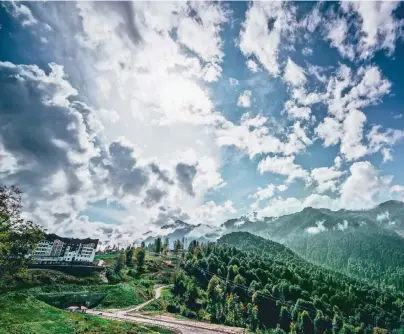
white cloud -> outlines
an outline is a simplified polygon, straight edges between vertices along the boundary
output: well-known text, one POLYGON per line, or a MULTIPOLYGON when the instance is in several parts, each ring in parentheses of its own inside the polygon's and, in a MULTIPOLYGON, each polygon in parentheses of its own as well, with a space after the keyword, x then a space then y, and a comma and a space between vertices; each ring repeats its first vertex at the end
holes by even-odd
POLYGON ((301 211, 306 207, 321 208, 328 208, 333 210, 337 210, 341 208, 337 201, 327 196, 317 194, 313 194, 303 199, 299 199, 292 197, 284 198, 280 197, 276 197, 272 198, 264 208, 258 211, 258 217, 278 217, 283 215, 295 213, 301 211))
POLYGON ((355 56, 353 46, 346 43, 347 36, 348 32, 348 27, 347 22, 344 18, 340 18, 330 22, 327 27, 328 32, 327 35, 327 39, 330 40, 332 46, 338 49, 342 56, 346 57, 352 60, 355 56))
POLYGON ((245 90, 239 97, 237 103, 237 105, 241 107, 248 108, 251 106, 251 100, 252 92, 249 90, 245 90))
POLYGON ((22 4, 12 1, 11 1, 4 4, 3 5, 14 17, 20 20, 23 27, 27 27, 32 26, 38 24, 38 20, 35 18, 30 9, 26 5, 22 4))
POLYGON ((308 47, 304 47, 306 48, 303 48, 302 53, 304 56, 309 56, 313 54, 313 49, 308 47))
POLYGON ((229 83, 231 86, 235 86, 239 85, 239 81, 237 79, 233 78, 229 78, 229 83))
POLYGON ((192 215, 196 222, 201 222, 211 224, 218 226, 222 223, 228 213, 234 216, 237 212, 232 201, 228 200, 222 205, 217 205, 215 202, 211 201, 199 206, 196 211, 192 215))
MULTIPOLYGON (((379 171, 375 169, 373 165, 366 161, 352 163, 350 170, 350 175, 345 181, 339 189, 340 197, 332 198, 328 196, 317 194, 312 194, 305 198, 299 199, 292 197, 285 198, 279 197, 272 197, 264 208, 258 211, 259 217, 276 217, 297 212, 302 210, 306 207, 321 208, 327 208, 331 210, 348 209, 355 210, 368 209, 374 207, 387 193, 398 194, 399 198, 404 198, 404 187, 398 185, 390 187, 392 176, 381 176, 379 171)), ((348 222, 340 225, 340 228, 344 229, 348 227, 348 222)))
POLYGON ((382 74, 377 66, 360 67, 354 75, 351 69, 345 65, 341 65, 339 68, 335 77, 331 77, 327 86, 327 97, 324 102, 328 105, 328 112, 342 121, 347 113, 353 109, 361 109, 370 105, 379 103, 383 96, 390 92, 391 84, 388 80, 382 77, 382 74))
POLYGON ((311 112, 311 109, 307 107, 301 106, 303 107, 298 107, 294 102, 289 100, 285 103, 285 107, 284 109, 288 114, 291 118, 302 119, 309 120, 311 112))
POLYGON ((385 220, 389 221, 390 220, 389 215, 390 217, 389 212, 390 211, 385 211, 385 212, 378 214, 376 218, 377 220, 377 221, 381 222, 385 220))
POLYGON ((340 150, 343 155, 349 160, 355 160, 367 154, 367 147, 362 144, 363 132, 363 128, 366 121, 366 116, 361 112, 357 110, 353 109, 348 114, 343 124, 343 134, 341 140, 341 146, 340 150))
POLYGON ((367 138, 369 142, 369 150, 372 152, 381 152, 383 157, 383 162, 392 161, 393 159, 391 146, 404 139, 404 130, 399 130, 387 129, 385 133, 380 132, 382 126, 378 125, 374 125, 369 133, 368 132, 367 138))
POLYGON ((377 203, 376 198, 379 195, 387 192, 389 188, 392 178, 391 176, 380 176, 379 173, 371 163, 366 161, 356 162, 350 167, 350 172, 351 174, 342 185, 340 190, 341 196, 341 204, 348 209, 369 208, 373 206, 377 203))
POLYGON ((334 160, 334 166, 336 170, 337 168, 337 170, 341 168, 342 160, 340 156, 336 156, 334 160))
POLYGON ((344 4, 347 11, 352 10, 356 11, 359 15, 361 19, 361 36, 359 42, 358 50, 361 58, 369 58, 378 50, 385 49, 390 54, 394 53, 396 40, 399 35, 399 30, 402 25, 402 23, 395 17, 394 12, 399 5, 399 2, 373 2, 351 1, 344 4))
POLYGON ((277 189, 282 192, 284 191, 288 188, 287 185, 283 184, 282 184, 278 186, 277 185, 277 189))
POLYGON ((333 167, 321 167, 319 168, 315 168, 311 171, 310 175, 313 180, 316 181, 317 185, 316 191, 319 193, 323 193, 327 191, 337 191, 337 184, 339 179, 344 173, 340 171, 333 167))
MULTIPOLYGON (((318 137, 324 141, 324 146, 327 147, 341 143, 340 148, 341 154, 349 161, 358 159, 368 154, 381 150, 382 146, 374 141, 370 143, 370 147, 365 146, 363 142, 363 134, 366 121, 366 116, 360 109, 372 104, 379 103, 381 98, 390 91, 391 83, 382 77, 380 70, 375 66, 360 67, 354 75, 348 66, 342 65, 338 70, 336 77, 332 77, 329 82, 327 88, 327 93, 324 101, 328 106, 329 115, 317 127, 315 131, 318 137)), ((389 160, 389 151, 384 150, 384 156, 389 160)), ((377 132, 373 132, 370 136, 375 136, 377 132)))
POLYGON ((266 188, 264 188, 258 187, 257 191, 252 195, 249 196, 249 198, 255 198, 259 200, 262 200, 267 199, 273 196, 276 188, 276 186, 272 184, 268 184, 266 188))
POLYGON ((286 190, 288 186, 284 184, 277 186, 273 184, 268 184, 266 188, 264 188, 258 187, 256 192, 253 194, 248 196, 249 198, 253 198, 256 200, 249 207, 253 210, 259 210, 260 204, 263 201, 273 197, 276 192, 282 192, 286 190))
POLYGON ((307 183, 309 180, 309 173, 299 165, 294 163, 295 156, 283 157, 271 157, 269 156, 264 159, 260 161, 257 168, 260 173, 269 172, 278 174, 283 175, 288 177, 286 182, 290 183, 297 178, 304 179, 307 183))
POLYGON ((246 63, 249 70, 254 73, 258 72, 259 68, 257 64, 254 60, 249 59, 248 61, 247 59, 247 63, 246 63))
POLYGON ((241 124, 237 126, 230 122, 228 122, 220 128, 216 130, 216 141, 219 146, 234 146, 241 150, 246 150, 251 158, 262 153, 279 152, 282 144, 279 139, 269 133, 269 129, 264 125, 269 119, 261 115, 258 115, 252 118, 248 114, 244 114, 241 120, 241 124))
MULTIPOLYGON (((80 214, 88 205, 89 201, 109 200, 125 206, 124 217, 132 216, 137 218, 113 227, 107 227, 101 222, 94 222, 95 234, 115 238, 126 231, 128 239, 151 227, 147 222, 158 214, 158 207, 173 207, 180 202, 184 213, 195 212, 204 202, 205 192, 225 185, 219 171, 221 162, 219 149, 212 138, 214 128, 226 120, 215 111, 205 83, 216 80, 221 74, 220 63, 223 55, 219 26, 226 20, 222 6, 215 4, 166 3, 158 5, 151 3, 67 3, 63 6, 49 3, 38 8, 39 18, 49 20, 53 30, 68 36, 77 36, 64 41, 67 49, 74 50, 74 64, 67 58, 57 53, 59 40, 50 33, 47 38, 54 47, 54 58, 66 64, 64 72, 55 64, 47 74, 35 66, 23 68, 29 75, 25 80, 29 86, 32 80, 41 92, 38 96, 45 104, 41 111, 45 112, 47 108, 62 108, 73 119, 54 139, 50 135, 51 145, 59 153, 71 148, 66 154, 63 171, 48 172, 43 184, 34 184, 26 194, 34 199, 27 209, 34 220, 42 223, 51 230, 75 236, 77 226, 89 220, 80 214), (199 26, 197 30, 181 31, 181 46, 169 33, 180 26, 185 27, 196 22, 199 26), (90 108, 81 103, 72 103, 66 98, 76 94, 75 101, 84 98, 100 108, 90 108), (195 41, 204 41, 209 34, 209 45, 193 43, 186 34, 201 32, 201 38, 194 36, 195 41), (66 132, 80 133, 74 146, 64 137, 66 132), (190 171, 180 179, 176 168, 180 163, 189 164, 190 168, 178 172, 190 171), (75 15, 65 17, 66 8, 75 15), (52 194, 55 198, 51 201, 43 199, 52 194), (73 17, 80 17, 80 24, 76 24, 73 17), (85 85, 86 91, 73 89, 85 85), (183 52, 186 45, 193 53, 183 52), (70 81, 66 80, 65 72, 70 73, 70 81), (69 164, 78 169, 69 171, 69 164), (193 18, 194 22, 185 20, 188 16, 193 18), (121 135, 126 141, 116 141, 121 135), (39 13, 42 9, 49 14, 39 13), (114 232, 104 232, 108 228, 114 232)), ((35 172, 34 168, 20 159, 14 152, 0 151, 0 156, 8 158, 1 175, 15 178, 14 168, 35 172)), ((227 203, 222 211, 223 217, 232 212, 227 203)), ((8 63, 3 66, 14 70, 14 65, 8 63)), ((25 109, 20 98, 20 110, 25 109)), ((25 184, 20 180, 14 179, 17 184, 25 184)), ((35 110, 33 98, 31 109, 35 110)), ((36 113, 39 122, 41 113, 36 113)), ((21 133, 28 132, 26 126, 21 133)), ((60 158, 54 154, 54 161, 60 158)), ((40 183, 40 177, 33 178, 40 183)), ((50 115, 60 115, 56 111, 50 115)), ((59 128, 54 124, 54 132, 59 128)))
POLYGON ((296 122, 291 126, 285 129, 284 141, 281 141, 275 134, 271 134, 272 129, 268 125, 270 118, 259 115, 252 117, 247 113, 242 116, 240 125, 235 125, 229 121, 223 124, 215 131, 216 137, 216 141, 219 146, 234 146, 241 150, 246 151, 249 155, 251 159, 260 154, 265 153, 282 153, 286 155, 291 155, 305 150, 307 146, 311 145, 312 141, 307 135, 307 128, 303 127, 300 122, 296 122))
POLYGON ((404 201, 404 186, 400 185, 394 185, 389 189, 389 193, 395 196, 398 196, 399 200, 404 201))
POLYGON ((337 229, 343 231, 347 229, 348 229, 349 224, 347 220, 344 220, 343 223, 338 223, 337 225, 337 229))
POLYGON ((300 86, 304 85, 307 79, 306 78, 305 72, 303 68, 299 66, 289 58, 288 59, 285 68, 283 77, 285 81, 293 86, 300 86))
POLYGON ((195 14, 195 17, 188 16, 186 17, 180 17, 177 30, 178 40, 179 42, 195 52, 206 62, 220 62, 223 56, 222 43, 220 36, 220 28, 221 24, 227 21, 225 13, 220 5, 206 2, 195 2, 190 5, 189 11, 193 10, 195 14))
POLYGON ((316 129, 316 133, 324 142, 324 146, 326 147, 338 144, 341 138, 342 132, 342 125, 335 118, 327 117, 323 120, 323 122, 318 125, 316 129))
POLYGON ((311 234, 317 234, 319 233, 327 230, 323 223, 326 221, 320 221, 316 222, 316 227, 310 227, 306 229, 307 232, 311 234))
POLYGON ((245 56, 254 55, 269 73, 276 76, 279 72, 278 57, 282 35, 292 30, 292 21, 294 20, 292 12, 288 9, 287 5, 280 2, 256 2, 250 6, 246 14, 246 18, 242 25, 242 29, 240 35, 240 41, 239 43, 240 49, 245 56))

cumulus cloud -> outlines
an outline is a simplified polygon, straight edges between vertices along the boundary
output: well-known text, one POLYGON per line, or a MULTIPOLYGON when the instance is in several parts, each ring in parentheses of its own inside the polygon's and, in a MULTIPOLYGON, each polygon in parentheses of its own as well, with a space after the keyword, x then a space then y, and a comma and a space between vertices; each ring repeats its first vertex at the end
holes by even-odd
POLYGON ((307 146, 311 145, 312 141, 307 135, 307 128, 303 127, 299 121, 284 130, 287 134, 282 142, 275 134, 270 134, 273 127, 269 127, 270 119, 259 114, 253 118, 247 113, 242 116, 240 125, 236 125, 231 122, 224 123, 221 128, 216 129, 216 141, 219 146, 234 146, 241 150, 246 151, 252 159, 257 155, 264 153, 282 153, 286 155, 291 155, 305 150, 307 146))
POLYGON ((394 12, 399 5, 399 3, 393 2, 362 2, 350 1, 343 4, 343 6, 345 11, 353 10, 360 16, 361 22, 361 33, 359 41, 358 50, 359 56, 362 58, 369 58, 378 50, 385 49, 390 56, 395 50, 395 43, 399 33, 399 30, 402 24, 394 14, 394 12))
MULTIPOLYGON (((6 184, 18 184, 26 192, 26 199, 53 203, 54 214, 65 214, 81 208, 85 199, 81 195, 92 192, 91 175, 89 168, 91 164, 91 159, 98 156, 97 146, 92 141, 93 129, 84 122, 87 116, 77 104, 70 104, 67 98, 77 92, 68 82, 62 68, 51 64, 51 70, 48 75, 36 66, 16 65, 9 63, 0 63, 0 83, 2 95, 0 106, 0 117, 2 125, 2 130, 0 136, 1 145, 8 156, 18 163, 11 168, 6 165, 2 165, 1 173, 3 180, 6 184), (64 198, 56 205, 56 200, 64 198)), ((35 210, 35 203, 31 201, 28 205, 30 211, 35 210)))
POLYGON ((283 157, 268 157, 260 161, 257 168, 260 173, 269 172, 287 176, 287 182, 289 183, 298 178, 302 179, 308 182, 310 177, 309 172, 304 169, 299 165, 294 163, 295 156, 283 157))
POLYGON ((301 19, 294 4, 277 2, 249 3, 236 43, 245 57, 246 69, 239 73, 227 73, 223 34, 232 14, 227 4, 210 2, 141 3, 43 3, 35 5, 10 2, 5 4, 8 13, 40 42, 38 60, 47 41, 46 58, 65 65, 50 64, 50 69, 0 62, 1 97, 0 102, 0 174, 5 183, 21 184, 26 192, 27 214, 54 231, 71 235, 92 234, 106 240, 131 240, 148 228, 156 232, 167 222, 183 219, 191 223, 215 224, 236 213, 237 204, 229 200, 220 204, 206 199, 207 194, 227 185, 220 172, 223 165, 223 147, 234 147, 248 155, 260 173, 273 173, 285 177, 285 184, 256 189, 253 206, 266 215, 276 216, 309 206, 333 208, 366 208, 376 203, 385 193, 404 198, 400 185, 391 186, 391 177, 382 175, 370 162, 359 161, 369 154, 380 153, 385 163, 394 159, 393 147, 404 138, 404 131, 365 124, 371 118, 364 108, 380 103, 393 87, 375 63, 357 61, 370 58, 380 49, 392 55, 402 24, 394 15, 397 4, 373 3, 369 4, 353 3, 333 4, 325 14, 320 3, 301 19), (316 49, 311 37, 318 32, 343 56, 354 61, 331 68, 300 62, 295 56, 295 40, 304 43, 302 53, 309 57, 316 49), (324 147, 339 145, 333 167, 303 167, 296 163, 296 157, 307 150, 319 138, 324 147), (239 94, 237 106, 251 108, 253 95, 256 109, 238 119, 226 120, 227 111, 219 96, 222 90, 212 91, 212 87, 221 87, 224 82, 231 87, 231 94, 239 94), (312 185, 315 193, 303 199, 278 197, 294 180, 303 180, 306 186, 312 185), (269 86, 284 82, 288 96, 279 102, 267 104, 269 86), (92 210, 100 204, 105 218, 112 217, 115 225, 99 221, 92 210), (264 93, 252 83, 259 77, 265 87, 264 93), (123 210, 109 208, 109 202, 121 206, 123 210), (59 35, 75 36, 61 41, 59 35), (316 107, 321 104, 327 115, 316 107), (278 112, 288 116, 278 118, 278 112), (264 201, 269 204, 259 210, 264 201))
POLYGON ((258 217, 278 217, 283 215, 295 213, 301 211, 306 207, 321 208, 328 208, 333 210, 337 210, 341 208, 339 202, 335 200, 328 196, 316 194, 312 194, 307 197, 302 199, 298 199, 293 197, 281 198, 283 197, 275 197, 271 198, 265 207, 257 212, 258 217))
POLYGON ((288 58, 284 71, 284 75, 283 77, 285 81, 293 86, 299 86, 303 85, 306 81, 306 77, 305 72, 303 68, 299 66, 289 58, 288 58))
POLYGON ((335 166, 329 168, 325 167, 316 168, 312 169, 310 175, 313 180, 317 183, 316 191, 319 193, 323 193, 327 191, 337 191, 337 184, 339 179, 344 173, 338 170, 335 166))
POLYGON ((251 100, 252 92, 249 90, 245 90, 239 97, 237 103, 237 105, 241 107, 248 108, 251 106, 251 100))
POLYGON ((178 24, 177 33, 179 42, 198 54, 205 62, 220 62, 224 54, 222 50, 222 42, 220 36, 221 23, 227 22, 226 13, 221 6, 213 3, 205 2, 196 2, 189 5, 187 9, 189 13, 194 12, 193 18, 191 15, 185 17, 181 17, 178 24))
POLYGON ((367 138, 369 142, 369 150, 372 152, 377 152, 381 151, 383 158, 383 162, 392 161, 393 159, 391 146, 404 139, 404 130, 387 129, 384 133, 380 131, 382 127, 379 125, 374 125, 371 130, 367 135, 367 138))
POLYGON ((250 206, 251 209, 256 210, 259 208, 261 202, 268 199, 273 197, 276 192, 282 192, 286 190, 288 186, 283 184, 276 186, 273 184, 269 184, 264 188, 258 187, 255 193, 248 196, 250 198, 256 199, 255 200, 250 206))
POLYGON ((310 108, 304 106, 298 107, 294 102, 289 100, 285 104, 285 109, 284 109, 291 118, 309 120, 311 112, 310 108))
POLYGON ((276 186, 272 184, 270 184, 265 188, 258 187, 257 192, 252 195, 248 196, 251 198, 255 198, 261 200, 267 199, 273 196, 274 192, 275 192, 276 186))
POLYGON ((349 209, 364 208, 369 208, 373 206, 377 203, 377 196, 387 192, 392 180, 392 176, 381 176, 379 171, 368 161, 354 162, 349 169, 351 174, 342 185, 340 190, 341 196, 341 202, 344 207, 349 209))
POLYGON ((341 138, 342 130, 342 125, 339 121, 334 118, 330 117, 327 117, 317 126, 316 130, 316 134, 324 141, 323 143, 325 147, 326 147, 338 144, 341 138))
POLYGON ((347 113, 353 109, 361 109, 370 105, 379 103, 383 96, 390 92, 391 84, 388 80, 384 78, 379 68, 374 65, 363 67, 359 67, 355 74, 351 69, 345 65, 341 65, 337 71, 336 76, 330 77, 327 87, 327 96, 326 101, 329 113, 342 120, 347 113))
MULTIPOLYGON (((354 162, 349 169, 350 175, 342 182, 341 186, 337 186, 337 198, 315 193, 300 199, 292 197, 283 198, 279 196, 270 198, 265 207, 261 209, 256 208, 259 217, 276 217, 301 211, 306 207, 321 208, 327 208, 334 211, 342 208, 356 210, 372 208, 379 203, 381 198, 387 193, 397 194, 404 197, 404 187, 398 185, 391 187, 392 176, 388 175, 380 175, 380 173, 369 161, 354 162)), ((348 222, 344 222, 340 224, 339 230, 348 228, 348 222)))
POLYGON ((246 61, 248 62, 246 63, 249 70, 254 73, 258 72, 259 68, 257 63, 254 60, 250 59, 246 61))
POLYGON ((234 203, 230 200, 226 200, 221 206, 212 201, 209 201, 198 207, 196 211, 193 214, 194 220, 197 221, 218 226, 223 223, 224 217, 229 214, 233 216, 237 213, 237 209, 234 207, 234 203))
POLYGON ((327 27, 327 38, 330 42, 333 47, 337 48, 341 55, 348 58, 352 60, 355 56, 354 50, 352 45, 347 43, 348 26, 347 21, 343 18, 338 18, 338 19, 331 21, 327 27))
POLYGON ((246 14, 246 18, 242 25, 239 45, 240 49, 245 56, 254 55, 257 59, 270 74, 274 75, 278 75, 279 71, 278 58, 280 45, 283 35, 291 31, 293 19, 293 12, 288 7, 288 5, 280 2, 256 2, 251 5, 246 14))

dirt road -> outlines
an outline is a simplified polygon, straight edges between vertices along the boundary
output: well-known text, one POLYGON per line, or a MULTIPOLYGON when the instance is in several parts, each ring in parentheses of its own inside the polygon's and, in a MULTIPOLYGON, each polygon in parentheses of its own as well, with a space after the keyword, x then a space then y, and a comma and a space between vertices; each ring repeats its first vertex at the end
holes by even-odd
POLYGON ((146 316, 138 313, 143 307, 160 297, 161 293, 165 286, 159 286, 155 288, 155 296, 150 300, 135 307, 118 310, 106 310, 104 311, 88 310, 87 313, 95 316, 122 321, 134 322, 146 325, 152 325, 170 329, 183 334, 201 334, 224 333, 234 334, 239 333, 245 333, 246 329, 233 327, 212 324, 201 322, 175 318, 163 315, 159 316, 146 316))

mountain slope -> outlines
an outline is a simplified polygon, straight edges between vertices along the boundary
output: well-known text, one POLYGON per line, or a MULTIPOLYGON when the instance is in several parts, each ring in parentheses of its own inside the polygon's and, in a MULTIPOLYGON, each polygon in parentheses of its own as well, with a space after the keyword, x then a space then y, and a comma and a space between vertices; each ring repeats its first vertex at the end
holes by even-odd
POLYGON ((365 279, 381 285, 389 285, 404 291, 404 239, 398 235, 404 230, 404 203, 396 201, 390 201, 381 204, 373 209, 364 211, 354 211, 344 210, 334 211, 323 209, 306 208, 300 212, 276 218, 267 218, 254 222, 244 218, 228 221, 221 226, 229 232, 236 231, 246 231, 285 244, 303 258, 312 262, 357 278, 365 279))
POLYGON ((402 307, 403 293, 382 288, 321 267, 304 260, 283 245, 245 232, 234 232, 220 238, 216 243, 203 244, 193 243, 185 253, 182 265, 183 271, 179 270, 175 275, 172 291, 175 296, 170 302, 170 310, 188 310, 184 314, 204 314, 205 318, 217 323, 224 323, 234 326, 248 327, 252 332, 257 332, 257 328, 270 329, 280 326, 283 331, 278 330, 279 333, 399 333, 398 329, 403 327, 402 307))

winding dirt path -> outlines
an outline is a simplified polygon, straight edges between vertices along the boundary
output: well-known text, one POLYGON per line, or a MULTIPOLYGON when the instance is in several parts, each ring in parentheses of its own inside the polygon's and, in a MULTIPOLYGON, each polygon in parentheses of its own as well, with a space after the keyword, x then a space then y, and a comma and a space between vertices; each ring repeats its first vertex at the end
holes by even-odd
POLYGON ((175 332, 185 334, 201 334, 224 333, 234 334, 241 333, 246 333, 245 329, 201 322, 175 318, 163 315, 159 316, 141 315, 143 314, 137 313, 144 307, 155 300, 161 297, 161 292, 167 286, 159 286, 155 288, 155 295, 152 299, 134 307, 125 309, 115 310, 95 311, 97 310, 88 310, 87 313, 94 316, 116 320, 134 322, 146 325, 150 325, 157 326, 175 331, 175 332))

